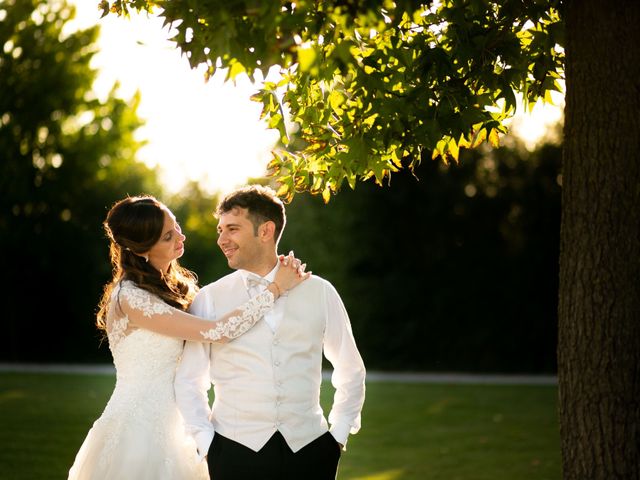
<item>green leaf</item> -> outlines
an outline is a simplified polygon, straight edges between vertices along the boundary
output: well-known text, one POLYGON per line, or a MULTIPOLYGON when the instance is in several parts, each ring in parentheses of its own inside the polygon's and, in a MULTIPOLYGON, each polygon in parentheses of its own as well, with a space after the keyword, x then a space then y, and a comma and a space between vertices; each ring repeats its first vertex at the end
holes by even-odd
POLYGON ((298 59, 299 67, 301 72, 309 72, 316 64, 318 57, 317 52, 313 45, 308 45, 299 47, 297 51, 298 55, 298 59))

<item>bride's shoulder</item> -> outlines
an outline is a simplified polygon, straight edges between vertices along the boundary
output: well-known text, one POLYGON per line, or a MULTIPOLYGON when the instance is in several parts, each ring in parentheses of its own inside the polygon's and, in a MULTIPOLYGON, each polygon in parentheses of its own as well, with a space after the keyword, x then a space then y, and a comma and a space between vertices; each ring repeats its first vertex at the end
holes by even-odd
POLYGON ((118 300, 124 300, 133 310, 140 310, 144 311, 146 315, 154 313, 171 313, 173 308, 168 304, 159 296, 138 285, 134 282, 130 280, 121 280, 118 291, 118 300))
POLYGON ((145 289, 139 286, 131 280, 123 279, 116 286, 113 291, 113 296, 116 297, 123 295, 127 298, 149 298, 156 297, 152 293, 145 289))
POLYGON ((125 279, 121 279, 115 286, 113 290, 114 294, 125 293, 135 291, 146 291, 139 287, 136 283, 131 280, 125 279))
POLYGON ((116 288, 123 290, 130 289, 137 289, 142 290, 136 283, 131 280, 127 279, 123 279, 118 282, 116 288))

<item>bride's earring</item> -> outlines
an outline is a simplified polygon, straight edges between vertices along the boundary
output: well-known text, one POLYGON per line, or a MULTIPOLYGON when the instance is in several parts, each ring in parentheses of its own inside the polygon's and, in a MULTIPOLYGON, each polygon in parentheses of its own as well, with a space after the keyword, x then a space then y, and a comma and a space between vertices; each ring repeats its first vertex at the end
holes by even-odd
POLYGON ((143 259, 144 257, 145 262, 147 262, 148 264, 149 259, 148 255, 142 255, 143 259))

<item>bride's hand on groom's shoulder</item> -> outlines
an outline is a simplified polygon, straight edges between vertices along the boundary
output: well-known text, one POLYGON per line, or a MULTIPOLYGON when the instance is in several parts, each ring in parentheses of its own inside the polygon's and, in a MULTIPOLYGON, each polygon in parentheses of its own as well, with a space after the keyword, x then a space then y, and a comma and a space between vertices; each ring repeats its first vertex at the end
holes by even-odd
POLYGON ((280 267, 277 272, 274 281, 280 289, 282 294, 298 285, 311 276, 311 272, 305 272, 306 264, 302 263, 299 259, 295 257, 293 252, 291 252, 287 255, 280 255, 279 257, 280 267))

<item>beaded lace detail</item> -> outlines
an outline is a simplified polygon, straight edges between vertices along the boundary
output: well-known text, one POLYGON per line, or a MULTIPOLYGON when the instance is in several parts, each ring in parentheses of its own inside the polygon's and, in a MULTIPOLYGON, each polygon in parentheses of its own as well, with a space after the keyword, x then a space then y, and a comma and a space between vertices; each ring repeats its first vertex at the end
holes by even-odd
MULTIPOLYGON (((186 314, 169 305, 155 295, 139 287, 130 281, 124 281, 114 290, 107 318, 107 333, 109 340, 109 346, 113 354, 124 339, 140 328, 149 328, 157 333, 179 337, 187 331, 182 327, 176 329, 184 320, 180 317, 186 314), (150 319, 142 323, 148 324, 150 320, 154 326, 141 327, 142 318, 150 319), (173 331, 168 327, 173 326, 173 331)), ((236 338, 246 332, 261 319, 263 315, 273 307, 275 300, 274 294, 270 290, 265 290, 226 316, 213 322, 203 321, 205 330, 202 325, 190 330, 192 336, 185 336, 181 338, 196 340, 198 338, 208 341, 222 341, 236 338)))
POLYGON ((147 291, 138 287, 133 283, 129 281, 123 281, 118 288, 114 290, 114 294, 108 316, 107 323, 107 330, 110 348, 112 353, 117 346, 131 331, 129 331, 129 319, 127 315, 119 311, 117 307, 119 302, 118 295, 122 295, 122 300, 126 301, 131 307, 139 311, 146 317, 151 317, 155 314, 166 314, 171 315, 174 309, 159 298, 147 291), (119 312, 121 316, 116 316, 119 312))
POLYGON ((239 314, 231 317, 227 321, 215 322, 215 327, 208 330, 199 332, 205 339, 214 340, 219 340, 225 337, 231 339, 236 338, 248 331, 274 304, 275 298, 271 291, 267 290, 256 296, 239 308, 239 314))
POLYGON ((122 340, 133 331, 129 328, 129 317, 121 311, 119 307, 120 300, 119 295, 122 295, 122 299, 131 305, 131 307, 141 312, 146 317, 150 317, 155 314, 167 314, 171 315, 173 312, 173 308, 151 293, 138 287, 131 281, 124 280, 115 288, 111 298, 111 302, 107 317, 107 334, 109 341, 110 350, 113 352, 122 340))
POLYGON ((108 332, 109 345, 112 351, 120 342, 120 341, 126 337, 126 332, 128 327, 129 321, 128 317, 126 315, 122 317, 112 320, 111 327, 108 332))
POLYGON ((154 295, 141 288, 128 288, 126 283, 121 290, 122 293, 131 307, 142 312, 145 317, 150 317, 155 314, 172 314, 175 309, 154 295))

